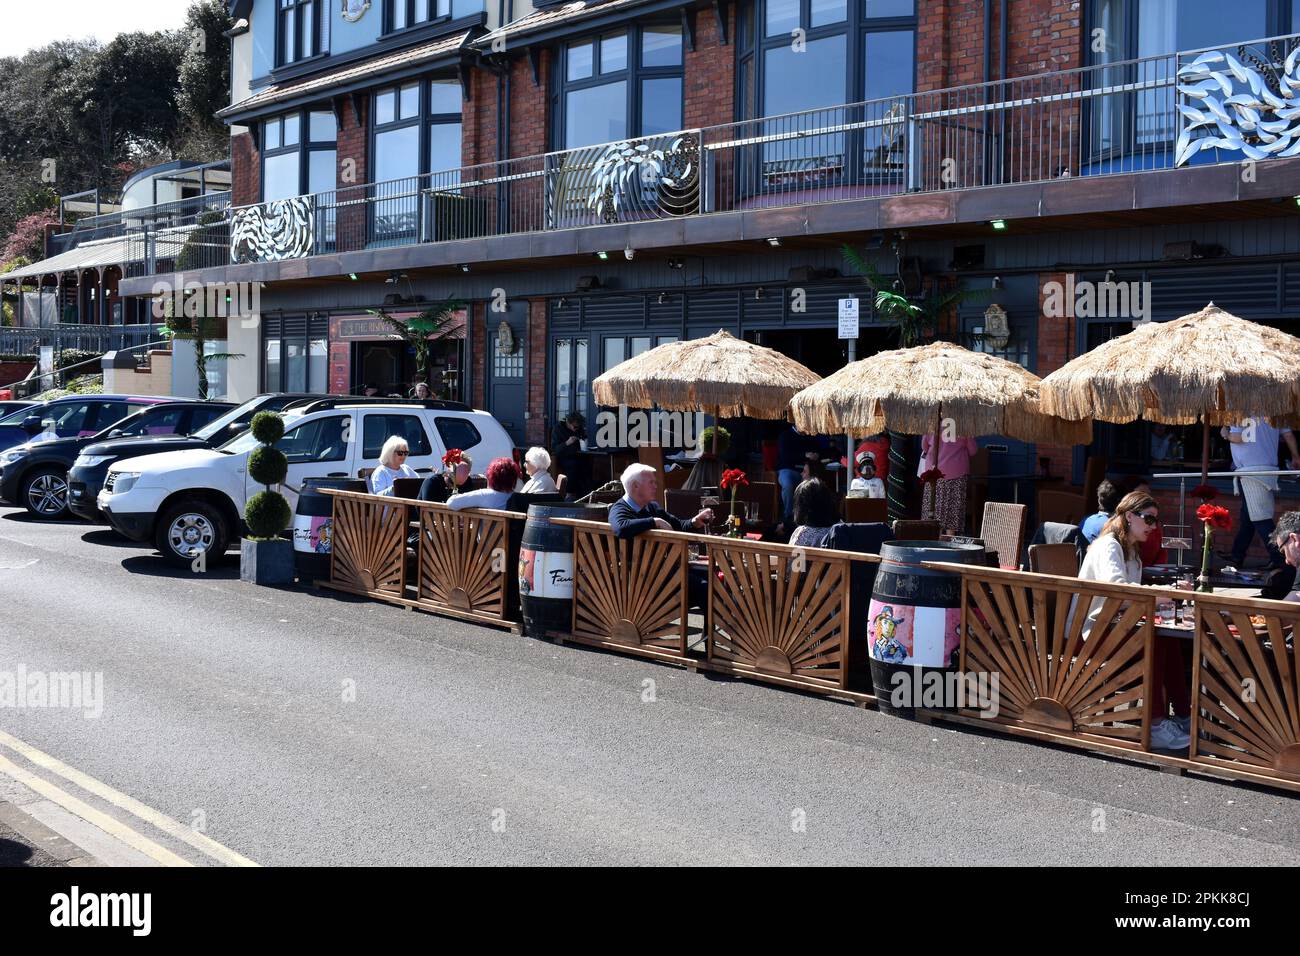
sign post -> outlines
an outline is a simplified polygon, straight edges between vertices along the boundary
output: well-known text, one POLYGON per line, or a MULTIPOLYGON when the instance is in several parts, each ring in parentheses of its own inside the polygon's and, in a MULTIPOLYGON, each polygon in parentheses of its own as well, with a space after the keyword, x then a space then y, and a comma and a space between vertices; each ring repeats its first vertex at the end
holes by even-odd
MULTIPOLYGON (((860 328, 859 300, 855 297, 840 299, 838 303, 838 338, 847 341, 847 363, 852 364, 856 359, 856 349, 860 328)), ((845 493, 847 493, 855 473, 854 452, 855 448, 853 434, 845 432, 846 443, 845 458, 846 464, 845 493)))

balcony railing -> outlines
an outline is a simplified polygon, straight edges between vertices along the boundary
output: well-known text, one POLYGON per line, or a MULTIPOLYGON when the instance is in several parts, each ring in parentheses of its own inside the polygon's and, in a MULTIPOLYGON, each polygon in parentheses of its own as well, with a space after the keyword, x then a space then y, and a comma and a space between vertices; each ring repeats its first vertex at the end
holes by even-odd
POLYGON ((1300 155, 1300 34, 850 104, 554 152, 229 209, 217 222, 196 217, 131 234, 139 276, 235 263, 274 261, 387 246, 428 243, 886 196, 1039 182, 1070 177, 1142 172, 1176 166, 1300 155))
POLYGON ((118 237, 147 230, 156 231, 178 226, 190 227, 202 213, 213 211, 223 211, 230 207, 232 194, 228 191, 222 191, 165 203, 83 218, 71 224, 69 231, 51 235, 48 242, 49 256, 57 255, 90 241, 118 237))

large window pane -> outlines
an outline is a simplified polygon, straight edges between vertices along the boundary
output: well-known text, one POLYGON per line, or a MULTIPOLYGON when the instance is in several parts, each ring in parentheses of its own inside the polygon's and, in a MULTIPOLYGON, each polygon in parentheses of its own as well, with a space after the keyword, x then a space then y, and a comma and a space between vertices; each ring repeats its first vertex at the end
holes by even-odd
POLYGON ((414 234, 418 217, 418 198, 411 195, 412 178, 419 175, 419 125, 383 132, 376 137, 375 178, 378 184, 374 187, 374 226, 377 239, 408 239, 414 234))
POLYGON ((627 94, 626 81, 618 82, 571 92, 566 96, 566 131, 565 148, 573 148, 623 139, 627 136, 627 94))
POLYGON ((286 115, 283 119, 283 134, 282 145, 287 147, 298 144, 300 140, 300 116, 296 113, 286 115))
MULTIPOLYGON (((845 99, 845 90, 827 78, 846 77, 846 38, 842 35, 809 42, 805 52, 797 53, 786 44, 765 51, 764 112, 769 115, 816 109, 815 113, 764 123, 766 133, 775 134, 816 128, 843 122, 843 109, 821 109, 842 104, 845 99)), ((844 135, 837 133, 783 140, 765 144, 763 148, 763 173, 765 186, 815 185, 841 175, 844 165, 844 135)))
POLYGON ((914 12, 914 0, 866 0, 865 15, 870 18, 889 17, 911 17, 914 12))
POLYGON ((902 120, 907 102, 900 98, 913 90, 914 38, 910 30, 866 34, 864 43, 865 83, 864 99, 872 100, 900 97, 894 102, 870 107, 868 119, 877 120, 898 117, 898 121, 887 125, 868 128, 863 133, 864 162, 868 172, 901 174, 903 169, 905 128, 902 120))
POLYGON ((585 338, 575 340, 574 357, 575 379, 575 409, 585 417, 588 413, 588 399, 587 350, 587 340, 585 338))
POLYGON ((400 119, 408 119, 416 117, 419 112, 419 84, 410 84, 400 88, 400 119))
POLYGON ((811 0, 811 28, 845 21, 847 17, 847 0, 811 0))
POLYGON ((307 392, 306 379, 307 367, 305 343, 295 337, 286 341, 286 390, 292 392, 307 392))
POLYGON ((680 26, 649 26, 643 28, 641 41, 642 53, 642 67, 678 66, 682 64, 682 39, 680 26))
POLYGON ((570 44, 567 53, 567 80, 572 81, 587 78, 593 75, 593 42, 570 44))
POLYGON ((646 135, 677 131, 682 128, 682 80, 678 78, 658 78, 643 81, 642 88, 643 92, 641 134, 646 135))
POLYGON ((374 121, 376 125, 382 125, 392 122, 396 119, 396 95, 394 91, 390 90, 375 95, 375 114, 374 121))
POLYGON ((767 0, 766 9, 765 35, 770 37, 789 33, 799 27, 799 0, 767 0))
POLYGON ((267 121, 264 125, 264 137, 263 150, 273 150, 281 147, 281 120, 278 118, 267 121))
POLYGON ((429 110, 430 114, 462 113, 462 98, 460 81, 453 79, 430 81, 430 105, 429 110))
POLYGON ((377 183, 394 179, 417 176, 419 172, 419 126, 412 126, 383 132, 376 136, 375 179, 377 183))
POLYGON ((336 154, 335 150, 312 150, 309 154, 308 177, 308 193, 315 193, 331 191, 336 188, 335 164, 336 154))
POLYGON ((269 201, 300 196, 299 179, 299 153, 294 152, 267 157, 263 165, 263 201, 269 201))
MULTIPOLYGON (((433 173, 457 169, 461 166, 462 156, 461 149, 462 123, 437 123, 431 125, 430 138, 430 161, 429 170, 433 173)), ((433 185, 446 185, 441 180, 433 185)))
POLYGON ((608 371, 621 363, 625 360, 625 340, 621 337, 605 338, 604 345, 604 353, 605 351, 603 370, 608 371))
POLYGON ((616 34, 601 38, 601 61, 600 68, 602 73, 608 73, 621 71, 627 69, 627 34, 616 34))
POLYGON ((393 30, 401 29, 407 26, 407 0, 388 0, 393 8, 392 27, 393 30))
POLYGON ((277 337, 268 337, 265 341, 265 348, 263 372, 263 387, 269 391, 279 391, 283 390, 281 379, 281 364, 280 360, 281 340, 277 337))
POLYGON ((556 421, 560 421, 574 408, 573 401, 571 372, 572 368, 571 339, 558 339, 555 346, 555 381, 556 385, 555 404, 556 421))
POLYGON ((301 6, 299 15, 301 35, 300 48, 300 56, 305 57, 315 53, 313 38, 314 6, 312 0, 309 1, 301 6))

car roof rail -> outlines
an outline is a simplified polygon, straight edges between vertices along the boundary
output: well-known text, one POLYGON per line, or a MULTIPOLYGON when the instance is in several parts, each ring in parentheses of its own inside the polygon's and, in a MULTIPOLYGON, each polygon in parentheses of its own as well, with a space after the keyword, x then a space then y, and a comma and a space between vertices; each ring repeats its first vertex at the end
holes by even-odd
POLYGON ((308 402, 302 406, 293 409, 305 415, 317 411, 334 409, 343 406, 394 406, 425 409, 469 412, 473 410, 468 404, 456 401, 427 399, 400 399, 372 397, 338 396, 333 398, 308 402))

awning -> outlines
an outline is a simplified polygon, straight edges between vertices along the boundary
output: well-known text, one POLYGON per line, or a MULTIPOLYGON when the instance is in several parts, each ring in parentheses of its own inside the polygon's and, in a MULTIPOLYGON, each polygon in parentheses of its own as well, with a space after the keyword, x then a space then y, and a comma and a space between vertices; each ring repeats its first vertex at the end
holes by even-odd
POLYGON ((1 275, 0 281, 26 278, 111 265, 119 265, 128 260, 128 240, 124 238, 112 238, 84 243, 71 250, 1 275))

